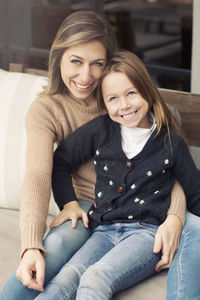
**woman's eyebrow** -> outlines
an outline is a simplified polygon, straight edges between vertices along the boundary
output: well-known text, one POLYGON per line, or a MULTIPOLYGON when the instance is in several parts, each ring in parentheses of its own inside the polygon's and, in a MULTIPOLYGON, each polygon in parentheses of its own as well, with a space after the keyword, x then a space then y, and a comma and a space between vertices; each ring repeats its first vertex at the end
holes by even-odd
MULTIPOLYGON (((78 59, 83 60, 84 58, 74 54, 73 54, 69 56, 69 59, 73 57, 78 59)), ((91 61, 105 61, 105 58, 97 58, 93 60, 91 61)))
POLYGON ((94 59, 94 61, 100 61, 98 60, 105 61, 105 58, 96 58, 98 59, 94 59))
POLYGON ((79 59, 83 59, 83 58, 77 55, 76 55, 73 54, 68 57, 70 58, 74 57, 79 59))

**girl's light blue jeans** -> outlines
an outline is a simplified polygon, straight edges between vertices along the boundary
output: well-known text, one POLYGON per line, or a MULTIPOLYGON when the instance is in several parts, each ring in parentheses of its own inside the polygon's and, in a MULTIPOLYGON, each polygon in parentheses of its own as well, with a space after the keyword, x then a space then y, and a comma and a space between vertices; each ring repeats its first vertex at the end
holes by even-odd
POLYGON ((67 300, 72 299, 83 300, 108 300, 112 298, 112 295, 119 291, 123 290, 152 275, 155 273, 155 267, 160 258, 160 254, 154 254, 153 249, 155 236, 158 226, 139 222, 137 223, 117 223, 109 225, 101 225, 96 228, 91 236, 83 246, 61 270, 51 282, 47 286, 45 290, 35 299, 40 300, 67 300))
MULTIPOLYGON (((190 213, 186 213, 186 222, 182 232, 179 249, 173 261, 168 274, 167 287, 167 300, 186 300, 190 299, 195 300, 200 300, 200 286, 199 282, 200 274, 200 218, 195 216, 190 213)), ((82 221, 80 221, 76 229, 71 229, 71 222, 69 221, 55 229, 51 230, 44 241, 44 243, 47 253, 45 257, 46 265, 46 278, 45 282, 46 284, 58 273, 61 268, 90 236, 90 232, 82 227, 82 221)), ((24 299, 28 300, 32 300, 40 293, 38 292, 27 288, 18 280, 14 274, 4 287, 0 294, 0 300, 20 300, 24 299)), ((87 211, 92 203, 86 201, 80 201, 81 206, 87 211)))

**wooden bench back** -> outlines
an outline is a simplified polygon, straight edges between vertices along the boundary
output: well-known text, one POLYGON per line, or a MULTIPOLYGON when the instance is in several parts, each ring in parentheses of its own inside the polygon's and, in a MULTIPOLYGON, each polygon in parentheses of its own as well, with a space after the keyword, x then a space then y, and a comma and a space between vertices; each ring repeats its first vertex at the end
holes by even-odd
MULTIPOLYGON (((159 89, 160 92, 164 99, 167 103, 175 108, 180 114, 183 128, 185 132, 189 142, 193 146, 200 147, 200 94, 194 94, 185 92, 163 89, 159 89)), ((21 72, 38 75, 47 76, 47 71, 36 69, 22 67, 24 66, 20 64, 12 63, 9 68, 10 71, 21 72)))
POLYGON ((10 63, 9 66, 9 71, 13 72, 17 72, 30 74, 42 76, 47 76, 48 74, 49 73, 45 70, 32 68, 25 67, 23 64, 15 63, 10 63))
POLYGON ((193 146, 200 147, 200 94, 196 94, 164 89, 159 89, 163 98, 168 104, 172 106, 177 110, 179 111, 181 118, 182 125, 188 139, 189 143, 193 146))

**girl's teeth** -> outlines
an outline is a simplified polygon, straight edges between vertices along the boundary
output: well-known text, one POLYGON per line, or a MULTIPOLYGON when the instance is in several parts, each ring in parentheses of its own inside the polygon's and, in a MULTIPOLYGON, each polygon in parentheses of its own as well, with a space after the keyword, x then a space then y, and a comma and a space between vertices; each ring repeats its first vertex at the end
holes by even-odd
POLYGON ((123 118, 128 119, 132 117, 135 113, 130 113, 132 114, 124 115, 123 114, 123 118))

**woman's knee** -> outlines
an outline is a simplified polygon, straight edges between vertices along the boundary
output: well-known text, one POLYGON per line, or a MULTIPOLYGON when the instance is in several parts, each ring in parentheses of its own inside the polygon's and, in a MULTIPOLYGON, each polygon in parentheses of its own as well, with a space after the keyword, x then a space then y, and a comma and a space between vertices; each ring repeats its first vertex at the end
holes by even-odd
POLYGON ((84 242, 90 237, 90 230, 85 228, 84 227, 81 220, 79 220, 76 228, 72 229, 71 225, 71 221, 68 221, 55 228, 51 229, 47 236, 46 237, 43 242, 43 244, 47 253, 56 253, 60 254, 60 252, 69 252, 72 254, 79 249, 84 242))
POLYGON ((187 212, 186 215, 186 221, 182 231, 181 241, 184 240, 189 242, 187 243, 198 240, 200 243, 200 217, 196 216, 197 215, 192 214, 189 212, 187 212))
MULTIPOLYGON (((45 239, 43 240, 43 244, 47 252, 52 253, 50 252, 64 251, 68 251, 72 254, 77 251, 86 240, 90 237, 91 233, 90 229, 84 227, 82 221, 83 220, 78 220, 76 228, 72 228, 72 224, 71 221, 67 221, 62 224, 61 225, 50 230, 45 239)), ((79 203, 82 208, 87 212, 91 204, 89 201, 79 200, 79 203)))
POLYGON ((187 264, 187 265, 193 262, 194 262, 194 257, 199 257, 199 262, 200 260, 200 254, 199 250, 200 246, 200 218, 188 212, 186 214, 186 221, 182 231, 179 248, 172 265, 178 263, 178 266, 184 259, 187 264))
POLYGON ((71 222, 66 222, 60 226, 51 230, 47 236, 44 241, 44 246, 46 251, 45 260, 45 285, 51 280, 62 267, 85 242, 90 236, 90 231, 85 229, 84 230, 80 229, 81 225, 75 229, 71 229, 71 222))
POLYGON ((193 229, 198 228, 196 229, 200 230, 200 217, 191 213, 187 211, 186 213, 186 217, 185 226, 189 227, 189 228, 191 227, 193 229))

